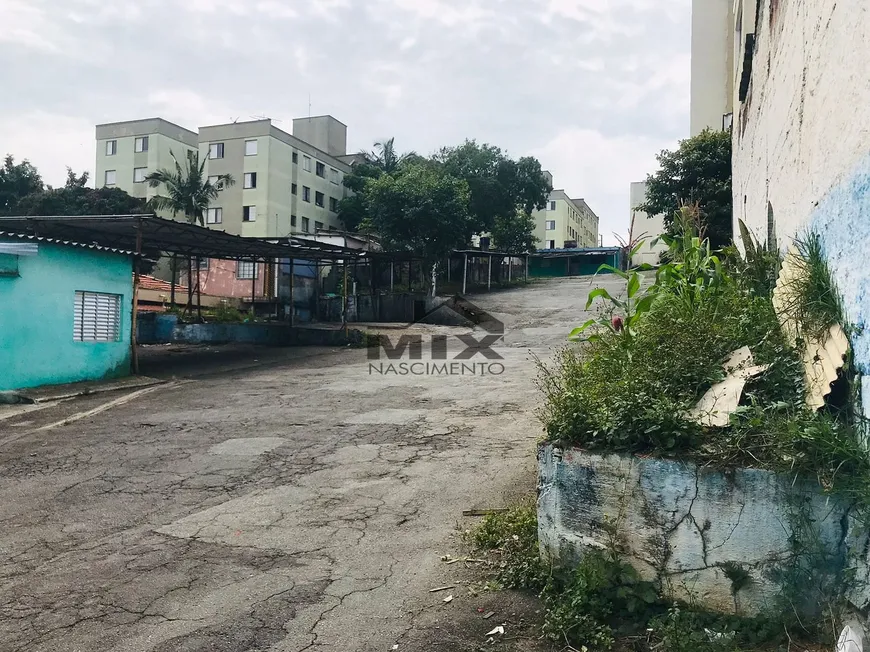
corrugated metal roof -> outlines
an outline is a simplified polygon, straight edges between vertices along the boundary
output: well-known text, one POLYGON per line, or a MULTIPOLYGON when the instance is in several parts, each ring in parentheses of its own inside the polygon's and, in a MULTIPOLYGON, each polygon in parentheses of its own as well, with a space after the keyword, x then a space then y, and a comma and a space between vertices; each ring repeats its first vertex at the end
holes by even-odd
MULTIPOLYGON (((146 290, 171 292, 171 283, 155 277, 147 275, 140 275, 140 288, 146 290)), ((176 292, 187 293, 187 285, 176 284, 176 292)))
POLYGON ((27 234, 4 231, 0 231, 0 238, 14 238, 19 240, 30 241, 35 244, 39 242, 61 245, 120 254, 125 255, 134 255, 134 252, 126 250, 114 248, 93 244, 89 244, 68 240, 64 240, 27 234))
POLYGON ((6 254, 22 256, 33 256, 38 254, 38 244, 34 242, 0 242, 0 254, 6 254))

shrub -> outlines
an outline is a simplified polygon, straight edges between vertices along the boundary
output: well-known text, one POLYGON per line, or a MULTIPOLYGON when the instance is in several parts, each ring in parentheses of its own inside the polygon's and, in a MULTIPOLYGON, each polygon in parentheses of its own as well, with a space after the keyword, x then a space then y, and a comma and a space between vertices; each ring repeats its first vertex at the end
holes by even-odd
POLYGON ((550 639, 576 645, 587 646, 593 650, 607 650, 611 648, 616 635, 633 633, 643 628, 653 614, 661 613, 661 603, 655 583, 642 581, 636 571, 628 564, 619 560, 609 551, 589 550, 569 576, 561 583, 552 583, 543 596, 547 611, 543 631, 550 639))
POLYGON ((243 314, 236 308, 224 303, 222 303, 211 312, 209 320, 215 323, 241 323, 245 320, 243 314))
POLYGON ((486 515, 478 527, 471 532, 472 541, 480 548, 498 552, 501 556, 497 574, 498 581, 505 588, 528 589, 538 591, 544 588, 549 576, 549 569, 540 557, 538 541, 536 509, 534 504, 522 504, 511 508, 506 512, 486 515))

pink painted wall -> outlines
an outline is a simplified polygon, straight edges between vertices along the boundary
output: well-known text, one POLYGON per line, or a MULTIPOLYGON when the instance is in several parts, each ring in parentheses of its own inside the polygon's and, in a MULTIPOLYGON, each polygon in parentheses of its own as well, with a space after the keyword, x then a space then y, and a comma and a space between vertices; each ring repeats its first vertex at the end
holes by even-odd
MULTIPOLYGON (((256 280, 237 278, 237 260, 210 259, 208 269, 200 270, 199 274, 202 293, 216 296, 246 298, 250 298, 252 294, 252 282, 255 287, 255 296, 264 298, 264 264, 258 262, 256 280)), ((186 282, 187 271, 183 269, 182 278, 186 282)))

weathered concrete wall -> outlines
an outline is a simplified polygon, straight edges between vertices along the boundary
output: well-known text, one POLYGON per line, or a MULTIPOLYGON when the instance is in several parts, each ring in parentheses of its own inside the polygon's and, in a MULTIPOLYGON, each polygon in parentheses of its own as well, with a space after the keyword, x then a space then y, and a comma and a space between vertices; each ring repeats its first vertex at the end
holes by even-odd
MULTIPOLYGON (((361 322, 410 323, 444 305, 453 301, 452 297, 433 297, 423 294, 396 293, 376 295, 354 295, 348 297, 347 308, 347 322, 361 322)), ((329 296, 319 298, 318 317, 323 322, 342 322, 342 314, 343 296, 329 296)), ((454 326, 453 322, 440 322, 426 322, 429 323, 443 323, 454 326)))
MULTIPOLYGON (((793 534, 814 547, 812 560, 823 576, 837 582, 851 566, 865 581, 868 575, 866 527, 850 522, 848 506, 823 493, 815 480, 804 482, 763 470, 743 469, 723 472, 676 461, 616 455, 597 455, 575 449, 543 445, 539 450, 538 520, 542 551, 560 564, 569 564, 579 558, 588 547, 608 548, 620 545, 626 558, 646 580, 658 580, 666 597, 695 603, 719 612, 752 615, 774 607, 775 597, 793 592, 794 573, 790 573, 798 562, 791 539, 793 534), (746 570, 752 580, 735 594, 726 570, 733 566, 746 570)), ((852 584, 853 601, 863 606, 868 603, 866 581, 852 584)), ((802 596, 810 602, 796 607, 808 613, 816 608, 809 591, 802 596)))
POLYGON ((137 330, 137 340, 139 344, 183 343, 192 344, 212 344, 245 343, 269 346, 332 345, 361 344, 364 338, 362 331, 351 329, 347 333, 342 329, 303 328, 291 327, 287 324, 273 323, 231 324, 179 324, 175 315, 145 315, 140 318, 140 326, 137 330))
MULTIPOLYGON (((870 71, 866 64, 866 53, 870 47, 870 14, 863 3, 822 0, 811 2, 763 0, 759 11, 749 93, 734 116, 734 196, 735 218, 742 218, 761 241, 775 236, 781 249, 789 245, 793 236, 809 229, 818 233, 845 303, 846 318, 859 329, 852 339, 856 365, 862 375, 870 374, 870 330, 863 328, 870 318, 870 268, 863 262, 870 245, 870 132, 870 71)), ((865 382, 863 409, 870 416, 870 399, 865 382)))

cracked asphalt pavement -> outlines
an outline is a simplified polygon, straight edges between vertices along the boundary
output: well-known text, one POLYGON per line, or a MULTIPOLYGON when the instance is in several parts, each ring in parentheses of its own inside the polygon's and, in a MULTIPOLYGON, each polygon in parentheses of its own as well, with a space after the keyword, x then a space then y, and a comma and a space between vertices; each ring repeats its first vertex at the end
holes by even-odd
MULTIPOLYGON (((470 299, 506 323, 505 341, 495 347, 505 368, 501 375, 409 376, 371 374, 364 349, 320 349, 309 355, 285 357, 263 350, 256 366, 175 381, 106 408, 118 395, 91 395, 0 418, 0 651, 215 651, 392 650, 468 649, 468 641, 482 643, 492 623, 480 621, 474 600, 459 588, 449 605, 428 589, 449 583, 459 569, 441 562, 442 555, 456 554, 456 529, 464 509, 499 506, 534 487, 535 445, 542 432, 534 412, 543 402, 533 382, 536 372, 531 353, 546 358, 582 320, 589 279, 559 279, 470 299), (442 625, 445 620, 461 624, 447 635, 442 625), (85 412, 89 415, 63 425, 62 420, 85 412)), ((438 333, 465 332, 429 326, 438 333)), ((454 353, 464 347, 452 337, 454 353)))

